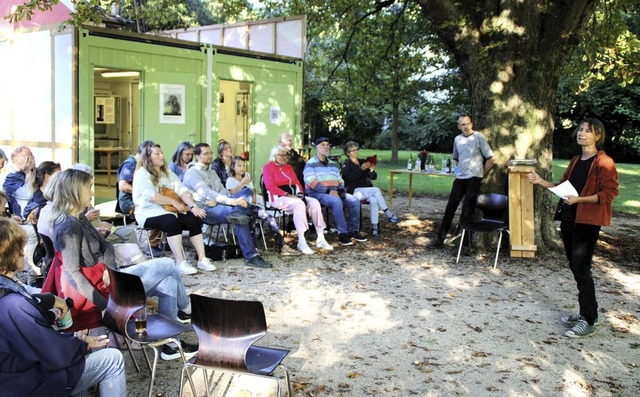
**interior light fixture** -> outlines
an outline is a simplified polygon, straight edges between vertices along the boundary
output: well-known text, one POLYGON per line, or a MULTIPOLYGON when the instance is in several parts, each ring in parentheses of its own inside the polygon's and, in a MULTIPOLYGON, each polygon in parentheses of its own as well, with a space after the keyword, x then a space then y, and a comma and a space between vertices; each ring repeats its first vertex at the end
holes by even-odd
POLYGON ((139 77, 140 73, 141 72, 135 71, 110 71, 108 72, 103 72, 102 71, 101 76, 105 78, 127 77, 139 77))

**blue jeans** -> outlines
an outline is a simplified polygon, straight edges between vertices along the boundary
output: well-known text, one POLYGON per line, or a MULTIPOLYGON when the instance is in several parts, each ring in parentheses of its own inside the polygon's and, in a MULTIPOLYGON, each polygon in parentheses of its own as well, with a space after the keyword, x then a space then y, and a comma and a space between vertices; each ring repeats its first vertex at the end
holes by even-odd
MULTIPOLYGON (((207 214, 204 223, 209 224, 225 224, 229 222, 225 219, 231 212, 236 211, 241 212, 248 216, 252 216, 249 209, 238 206, 234 207, 222 204, 218 204, 213 207, 206 207, 204 208, 207 214)), ((244 257, 247 261, 258 255, 252 235, 250 225, 246 224, 235 224, 234 227, 238 243, 242 251, 244 257)), ((238 192, 233 196, 234 198, 243 197, 250 203, 253 196, 253 194, 251 190, 245 187, 238 192), (250 194, 250 198, 246 198, 247 190, 250 194)))
POLYGON ((99 388, 100 396, 127 397, 127 392, 124 361, 120 351, 112 348, 107 348, 95 351, 85 356, 85 368, 78 383, 72 391, 72 396, 77 396, 84 395, 89 387, 99 383, 99 388))
POLYGON ((172 319, 177 319, 178 309, 185 309, 190 303, 189 299, 179 273, 172 258, 157 258, 129 267, 122 269, 123 272, 139 276, 142 282, 147 296, 151 296, 158 297, 158 312, 172 319))
POLYGON ((347 192, 345 200, 325 193, 318 193, 314 191, 309 191, 307 195, 318 200, 320 204, 331 209, 333 218, 336 224, 336 228, 340 234, 358 231, 360 218, 360 200, 347 192), (349 210, 349 221, 347 225, 344 213, 344 209, 345 205, 349 210))

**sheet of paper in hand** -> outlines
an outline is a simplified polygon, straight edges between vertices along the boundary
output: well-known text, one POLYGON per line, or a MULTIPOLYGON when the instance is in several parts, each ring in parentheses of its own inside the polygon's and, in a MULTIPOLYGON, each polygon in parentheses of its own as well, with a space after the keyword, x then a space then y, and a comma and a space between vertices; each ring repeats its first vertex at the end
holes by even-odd
POLYGON ((557 196, 561 198, 563 198, 567 196, 579 196, 579 195, 574 186, 567 180, 562 183, 561 184, 554 187, 548 189, 557 196))

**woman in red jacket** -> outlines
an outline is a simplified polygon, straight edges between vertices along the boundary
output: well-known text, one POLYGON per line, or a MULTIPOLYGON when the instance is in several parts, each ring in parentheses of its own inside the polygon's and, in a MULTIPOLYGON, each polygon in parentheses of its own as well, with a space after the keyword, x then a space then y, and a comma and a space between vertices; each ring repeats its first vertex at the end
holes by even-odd
POLYGON ((309 247, 303 233, 309 229, 305 212, 308 212, 316 229, 317 234, 316 247, 322 249, 333 250, 332 246, 327 242, 324 236, 326 225, 322 215, 320 203, 316 199, 304 196, 302 186, 296 175, 292 166, 288 163, 287 150, 277 145, 271 152, 269 161, 263 168, 263 182, 269 194, 269 202, 272 207, 293 213, 293 218, 298 238, 298 249, 303 253, 309 255, 314 254, 313 250, 309 247))
MULTIPOLYGON (((562 240, 567 258, 577 284, 580 310, 579 315, 566 315, 561 319, 564 324, 573 327, 565 332, 565 337, 578 338, 594 333, 598 315, 594 283, 591 270, 592 259, 601 226, 610 226, 613 200, 618 194, 618 174, 614 162, 601 148, 605 138, 605 132, 603 124, 598 119, 588 118, 581 121, 574 134, 583 152, 572 159, 560 182, 569 181, 580 195, 563 197, 560 215, 562 240)), ((528 178, 530 182, 547 188, 557 186, 543 179, 536 172, 531 172, 528 178)))

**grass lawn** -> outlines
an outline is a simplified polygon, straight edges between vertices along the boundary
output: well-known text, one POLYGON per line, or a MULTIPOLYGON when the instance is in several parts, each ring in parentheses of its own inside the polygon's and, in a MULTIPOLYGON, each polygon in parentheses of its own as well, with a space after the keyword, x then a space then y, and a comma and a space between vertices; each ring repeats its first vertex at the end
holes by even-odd
MULTIPOLYGON (((619 176, 620 192, 613 205, 614 211, 634 215, 640 215, 640 200, 638 187, 640 183, 640 165, 620 163, 616 164, 619 176)), ((417 151, 400 151, 398 155, 401 160, 397 162, 391 162, 391 151, 360 149, 360 155, 362 159, 377 153, 378 161, 377 167, 378 179, 375 184, 385 192, 389 190, 389 169, 405 169, 410 153, 415 161, 417 151)), ((439 176, 431 176, 427 177, 413 177, 413 195, 426 194, 447 196, 451 188, 452 179, 439 176)), ((568 164, 569 160, 553 160, 553 174, 554 180, 558 180, 562 175, 568 164)), ((395 176, 394 181, 394 192, 408 192, 408 176, 395 176)), ((449 153, 432 153, 437 168, 440 169, 441 159, 449 153)))

